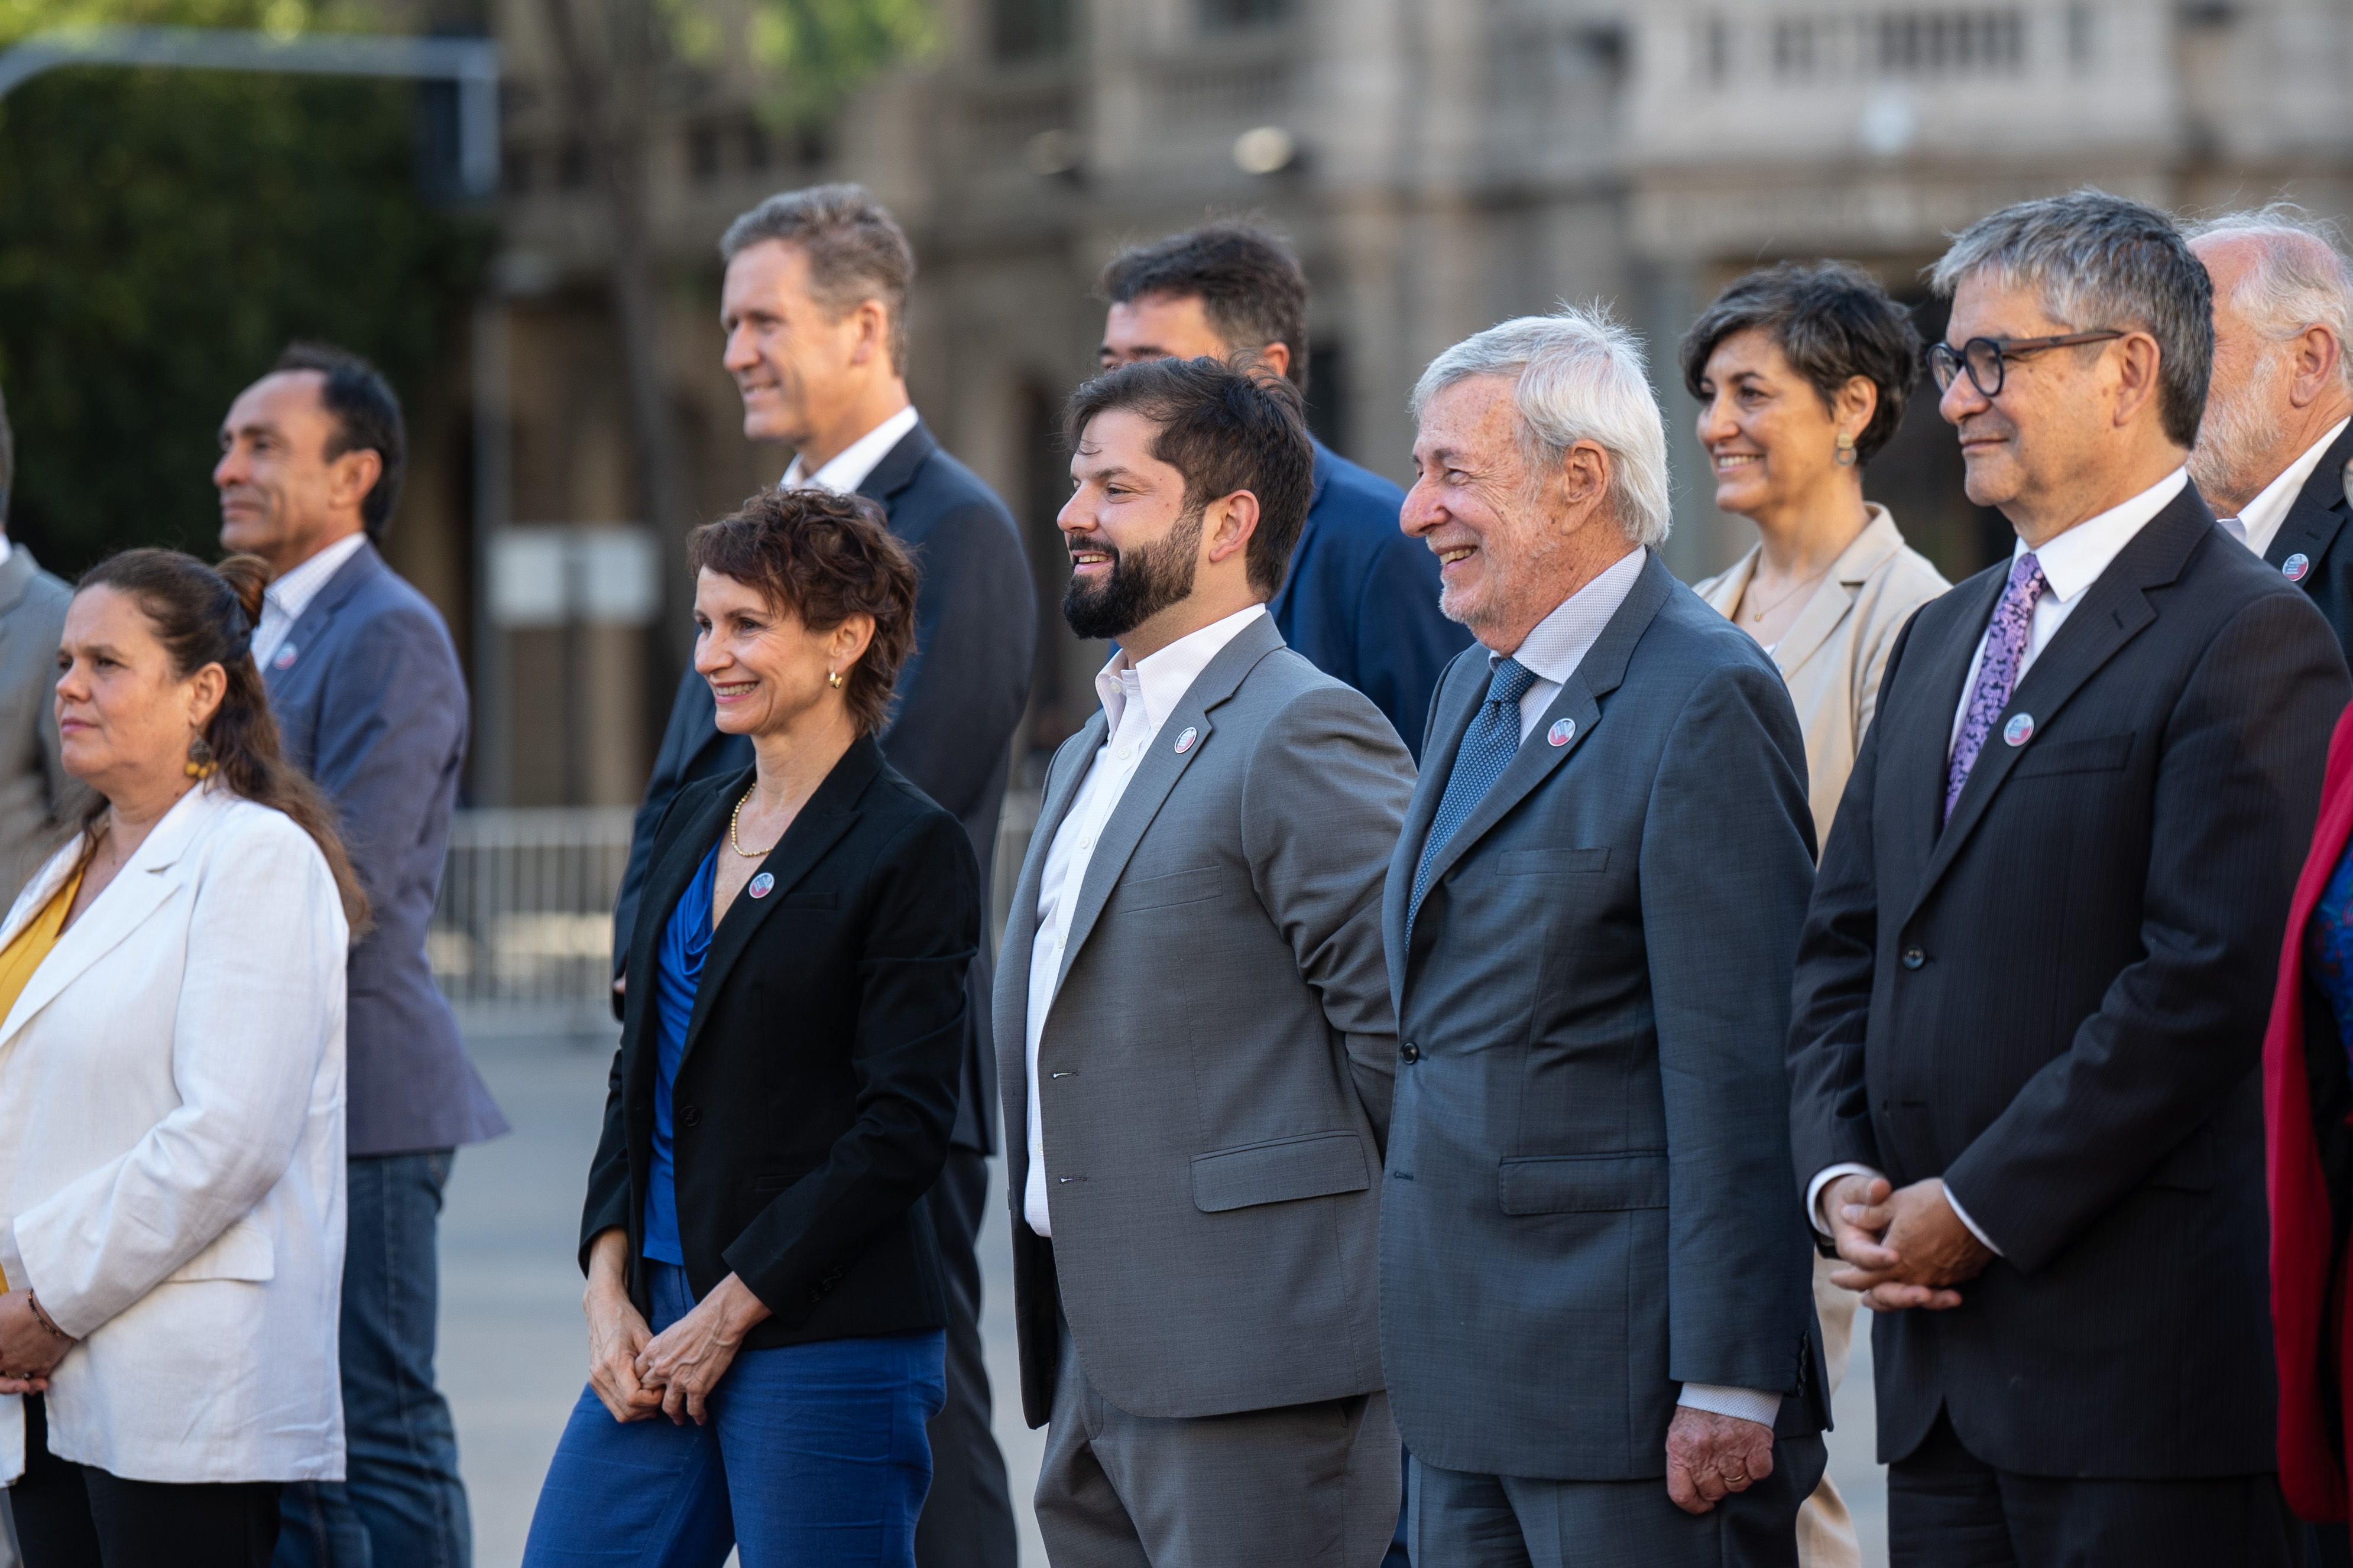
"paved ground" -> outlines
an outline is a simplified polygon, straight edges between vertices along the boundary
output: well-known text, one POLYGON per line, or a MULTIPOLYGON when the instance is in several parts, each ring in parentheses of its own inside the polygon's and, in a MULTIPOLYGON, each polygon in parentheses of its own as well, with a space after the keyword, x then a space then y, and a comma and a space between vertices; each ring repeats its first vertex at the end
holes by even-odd
MULTIPOLYGON (((455 1408, 465 1473, 472 1494, 479 1568, 512 1568, 519 1563, 539 1484, 564 1422, 583 1384, 585 1351, 575 1245, 583 1181, 596 1137, 611 1043, 537 1038, 478 1040, 475 1058, 516 1130, 508 1139, 460 1153, 451 1183, 444 1225, 440 1376, 455 1408)), ((1883 1564, 1883 1486, 1872 1455, 1867 1344, 1837 1403, 1841 1429, 1831 1436, 1831 1467, 1863 1526, 1866 1564, 1883 1564)), ((985 1323, 994 1379, 1000 1391, 1015 1388, 1009 1305, 1009 1247, 1001 1227, 992 1227, 985 1249, 988 1298, 985 1323)), ((1042 1444, 1000 1400, 996 1425, 1013 1472, 1016 1500, 1027 1500, 1042 1444)), ((1026 1503, 1016 1502, 1025 1533, 1023 1568, 1045 1568, 1026 1503)))

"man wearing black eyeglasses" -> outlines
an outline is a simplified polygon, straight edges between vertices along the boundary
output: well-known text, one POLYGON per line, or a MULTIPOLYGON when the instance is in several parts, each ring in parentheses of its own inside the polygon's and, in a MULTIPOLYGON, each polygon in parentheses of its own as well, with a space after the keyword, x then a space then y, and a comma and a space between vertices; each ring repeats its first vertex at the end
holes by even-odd
POLYGON ((1879 705, 1826 847, 1797 968, 1791 1053, 1793 1145, 1810 1215, 1872 1304, 1880 1455, 1889 1461, 1890 1550, 1905 1563, 2282 1564, 2301 1553, 2275 1472, 2259 1060, 2287 900, 2316 816, 2327 734, 2353 688, 2327 625, 2292 584, 2220 529, 2184 467, 2205 405, 2212 342, 2210 279, 2164 214, 2089 190, 2000 210, 1963 232, 1933 275, 1954 302, 1947 341, 1931 351, 1942 416, 1958 430, 1971 500, 2003 510, 2019 536, 2012 556, 1920 610, 1890 655, 1879 705))

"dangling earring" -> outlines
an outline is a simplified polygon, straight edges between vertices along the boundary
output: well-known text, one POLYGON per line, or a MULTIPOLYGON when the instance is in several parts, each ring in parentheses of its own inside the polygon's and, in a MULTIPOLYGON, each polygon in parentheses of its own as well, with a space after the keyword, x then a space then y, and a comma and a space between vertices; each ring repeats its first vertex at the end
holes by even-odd
POLYGON ((208 779, 216 770, 214 753, 204 737, 200 733, 191 741, 184 771, 187 777, 197 780, 208 779))
POLYGON ((1854 437, 1842 431, 1837 437, 1835 460, 1840 466, 1852 467, 1857 460, 1854 437))
POLYGON ((829 670, 828 677, 829 686, 836 689, 841 689, 844 683, 842 675, 837 670, 829 670))

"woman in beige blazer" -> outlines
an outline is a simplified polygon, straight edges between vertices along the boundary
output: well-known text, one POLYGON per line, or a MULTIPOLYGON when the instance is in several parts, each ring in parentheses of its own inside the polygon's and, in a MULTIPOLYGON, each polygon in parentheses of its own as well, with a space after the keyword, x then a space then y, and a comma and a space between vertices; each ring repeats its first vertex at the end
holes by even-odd
MULTIPOLYGON (((1894 432, 1920 371, 1921 343, 1905 313, 1867 273, 1843 263, 1785 264, 1738 279, 1704 312, 1681 342, 1680 359, 1687 387, 1702 405, 1697 431, 1715 471, 1716 506, 1755 522, 1760 541, 1728 571, 1699 584, 1696 592, 1763 646, 1785 677, 1804 732, 1818 848, 1826 838, 1875 703, 1890 647, 1912 613, 1949 587, 1928 561, 1905 544, 1888 510, 1863 500, 1862 468, 1894 432)), ((1799 1547, 1803 1568, 1851 1568, 1861 1562, 1852 1520, 1827 1478, 1799 1517, 1799 1547)), ((1828 1280, 1832 1265, 1818 1258, 1814 1286, 1833 1393, 1849 1360, 1856 1297, 1828 1280)))

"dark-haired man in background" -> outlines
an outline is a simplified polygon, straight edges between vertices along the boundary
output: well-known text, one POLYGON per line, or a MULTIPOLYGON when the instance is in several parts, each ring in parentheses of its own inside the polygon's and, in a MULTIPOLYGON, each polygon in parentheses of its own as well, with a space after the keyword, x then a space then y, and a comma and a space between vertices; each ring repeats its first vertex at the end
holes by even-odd
MULTIPOLYGON (((1036 633, 1035 593, 1012 515, 980 479, 942 447, 912 405, 906 384, 906 303, 915 268, 912 248, 891 214, 862 185, 830 184, 776 195, 739 216, 722 237, 724 363, 744 397, 744 435, 795 449, 782 486, 814 485, 863 495, 881 505, 892 533, 913 553, 920 574, 915 650, 898 678, 893 714, 880 741, 892 765, 964 824, 988 887, 998 817, 1008 779, 1011 740, 1027 701, 1036 633)), ((986 949, 973 963, 963 1093, 946 1167, 928 1199, 950 1283, 946 1404, 930 1426, 934 1477, 919 1522, 915 1551, 920 1568, 1013 1568, 1018 1549, 1003 1462, 991 1431, 989 1390, 978 1320, 982 1279, 975 1245, 987 1207, 997 1072, 988 1023, 989 965, 986 949)), ((617 996, 654 832, 670 799, 689 782, 751 765, 750 741, 719 733, 708 682, 685 669, 639 813, 614 921, 617 996)))
POLYGON ((471 1559, 470 1522, 448 1408, 432 1382, 438 1299, 438 1217, 454 1147, 498 1136, 508 1127, 465 1054, 453 1015, 430 979, 424 937, 442 868, 468 728, 468 700, 460 669, 442 618, 377 552, 404 476, 405 436, 398 400, 379 373, 358 356, 320 345, 296 344, 237 399, 221 428, 222 457, 215 470, 225 549, 261 555, 274 573, 252 644, 288 752, 337 803, 345 846, 371 903, 374 929, 353 948, 348 968, 348 1226, 340 1343, 348 1479, 287 1486, 277 1562, 285 1568, 465 1568, 471 1559))
POLYGON ((86 788, 63 772, 54 706, 55 658, 71 591, 65 583, 37 566, 29 551, 5 535, 8 501, 15 474, 13 433, 0 399, 0 892, 12 901, 22 882, 55 846, 59 829, 77 814, 86 788))
MULTIPOLYGON (((1315 442, 1312 501, 1282 586, 1268 607, 1284 640, 1319 668, 1371 697, 1419 759, 1429 707, 1441 668, 1471 638, 1439 612, 1440 581, 1437 558, 1398 529, 1403 493, 1395 485, 1315 442)), ((1109 306, 1099 363, 1106 369, 1148 358, 1251 355, 1305 393, 1308 384, 1307 280, 1296 259, 1275 239, 1243 223, 1218 221, 1117 255, 1103 269, 1097 291, 1109 306)))

